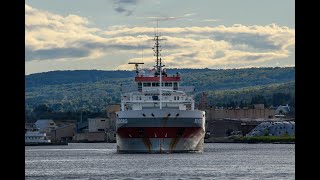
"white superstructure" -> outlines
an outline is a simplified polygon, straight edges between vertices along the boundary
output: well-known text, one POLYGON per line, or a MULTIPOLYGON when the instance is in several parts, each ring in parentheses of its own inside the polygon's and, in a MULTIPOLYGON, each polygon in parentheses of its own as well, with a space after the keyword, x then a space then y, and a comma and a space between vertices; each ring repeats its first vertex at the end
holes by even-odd
POLYGON ((42 143, 40 144, 45 143, 51 143, 50 137, 45 134, 47 133, 43 133, 39 132, 39 128, 28 128, 30 129, 25 129, 26 133, 25 131, 25 144, 33 144, 42 143))

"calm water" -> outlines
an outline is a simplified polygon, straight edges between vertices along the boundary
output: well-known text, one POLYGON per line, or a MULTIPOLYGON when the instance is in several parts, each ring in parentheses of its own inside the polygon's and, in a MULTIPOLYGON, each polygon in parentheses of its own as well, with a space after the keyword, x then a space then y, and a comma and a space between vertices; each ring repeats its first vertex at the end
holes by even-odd
POLYGON ((25 151, 25 173, 26 179, 88 179, 92 180, 97 179, 295 179, 295 144, 227 144, 219 143, 205 144, 205 149, 203 153, 181 154, 117 154, 115 148, 117 144, 99 143, 73 143, 66 146, 26 146, 25 151))

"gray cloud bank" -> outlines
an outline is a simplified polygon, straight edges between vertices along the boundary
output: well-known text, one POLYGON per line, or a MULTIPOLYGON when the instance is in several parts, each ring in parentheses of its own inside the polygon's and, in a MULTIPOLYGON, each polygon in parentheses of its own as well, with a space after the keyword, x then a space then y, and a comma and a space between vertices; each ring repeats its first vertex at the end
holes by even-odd
MULTIPOLYGON (((237 24, 227 27, 226 26, 184 27, 158 28, 166 40, 162 42, 163 50, 163 59, 172 66, 200 68, 204 67, 227 66, 232 64, 233 66, 244 67, 254 64, 256 65, 277 59, 288 58, 290 55, 290 49, 294 49, 295 41, 295 30, 287 27, 274 24, 262 26, 255 25, 249 26, 237 24)), ((151 40, 154 33, 154 28, 146 27, 132 27, 116 26, 103 29, 92 27, 88 19, 74 15, 63 16, 36 9, 26 5, 25 7, 26 17, 25 32, 26 30, 25 47, 25 61, 40 60, 61 60, 76 59, 91 60, 106 56, 109 54, 129 54, 138 57, 141 49, 150 49, 145 55, 146 57, 145 63, 153 64, 154 60, 151 48, 153 44, 151 40)), ((136 5, 140 0, 118 0, 114 3, 119 7, 118 11, 127 12, 121 8, 127 5, 136 5)), ((128 67, 124 64, 118 68, 126 68, 128 67)), ((134 58, 128 60, 136 60, 134 58)))

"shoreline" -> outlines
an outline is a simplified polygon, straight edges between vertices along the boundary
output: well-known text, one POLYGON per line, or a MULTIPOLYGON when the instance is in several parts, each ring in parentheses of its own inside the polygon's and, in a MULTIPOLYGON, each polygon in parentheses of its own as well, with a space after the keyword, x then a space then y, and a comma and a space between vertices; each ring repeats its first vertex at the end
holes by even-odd
POLYGON ((211 138, 205 139, 205 143, 246 143, 255 144, 259 143, 272 144, 295 144, 295 136, 254 136, 250 137, 244 136, 231 136, 227 137, 223 137, 211 138))
MULTIPOLYGON (((295 138, 293 137, 276 137, 272 136, 268 137, 261 136, 263 137, 222 137, 214 138, 204 139, 204 143, 206 144, 215 143, 234 143, 253 144, 295 144, 295 138)), ((25 146, 46 146, 63 145, 67 145, 70 143, 84 143, 88 144, 93 143, 101 143, 116 144, 116 142, 95 141, 89 141, 91 142, 86 141, 84 142, 79 142, 59 143, 51 143, 31 144, 25 144, 25 146)))
POLYGON ((237 142, 233 141, 235 142, 224 141, 221 141, 217 142, 205 142, 205 144, 220 143, 228 143, 233 144, 231 143, 236 144, 295 144, 295 142, 237 142))
POLYGON ((25 146, 45 146, 60 145, 68 145, 68 143, 25 143, 25 146))

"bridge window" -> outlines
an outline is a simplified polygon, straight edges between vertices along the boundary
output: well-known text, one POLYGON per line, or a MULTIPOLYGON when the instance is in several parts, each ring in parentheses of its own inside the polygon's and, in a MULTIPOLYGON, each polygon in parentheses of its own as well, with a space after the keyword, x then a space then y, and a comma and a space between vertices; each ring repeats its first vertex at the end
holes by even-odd
POLYGON ((173 85, 174 89, 173 87, 174 90, 178 90, 178 83, 176 82, 175 81, 173 85))
POLYGON ((151 87, 151 83, 143 83, 143 86, 146 87, 151 87))
MULTIPOLYGON (((155 87, 159 87, 159 83, 152 83, 152 86, 155 87)), ((162 83, 162 86, 164 86, 164 83, 162 83)))
POLYGON ((172 87, 172 82, 166 82, 165 85, 167 87, 172 87))

